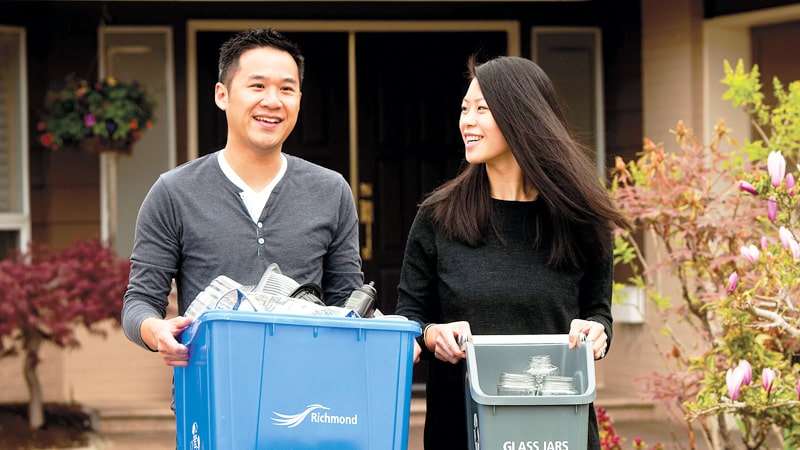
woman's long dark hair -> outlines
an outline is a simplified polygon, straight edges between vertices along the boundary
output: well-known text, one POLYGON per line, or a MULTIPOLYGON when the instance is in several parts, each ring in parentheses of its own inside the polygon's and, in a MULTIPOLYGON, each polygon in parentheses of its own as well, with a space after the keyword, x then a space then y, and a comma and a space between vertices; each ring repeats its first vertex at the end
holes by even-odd
MULTIPOLYGON (((627 222, 614 206, 607 192, 598 179, 594 166, 583 148, 570 134, 551 82, 542 69, 532 61, 518 57, 499 57, 476 67, 470 60, 470 76, 478 81, 484 98, 522 173, 525 186, 535 188, 544 207, 534 223, 534 246, 549 245, 548 266, 559 268, 579 268, 589 259, 608 257, 612 249, 611 237, 612 223, 625 228, 627 222), (542 233, 553 236, 550 242, 542 242, 542 233)), ((429 208, 434 222, 448 237, 473 245, 481 244, 489 231, 497 232, 496 219, 493 215, 489 181, 484 164, 469 164, 458 176, 437 188, 422 202, 422 208, 429 208)))

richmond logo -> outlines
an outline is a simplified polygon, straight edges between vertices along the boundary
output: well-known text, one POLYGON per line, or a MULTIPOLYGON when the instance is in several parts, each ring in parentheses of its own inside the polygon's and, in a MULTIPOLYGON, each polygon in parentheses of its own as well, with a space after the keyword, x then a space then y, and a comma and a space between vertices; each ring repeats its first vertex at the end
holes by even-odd
POLYGON ((331 415, 326 413, 331 409, 320 404, 312 404, 307 406, 305 410, 297 414, 291 415, 273 411, 272 423, 276 426, 281 426, 289 428, 293 428, 298 426, 304 422, 310 416, 310 422, 315 423, 342 425, 358 425, 358 415, 350 416, 341 416, 331 415))

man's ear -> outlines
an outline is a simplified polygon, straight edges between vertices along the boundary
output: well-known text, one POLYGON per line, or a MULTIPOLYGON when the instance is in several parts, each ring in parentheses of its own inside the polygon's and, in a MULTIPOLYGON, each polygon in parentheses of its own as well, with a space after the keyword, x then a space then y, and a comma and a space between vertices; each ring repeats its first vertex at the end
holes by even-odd
POLYGON ((228 103, 228 91, 226 86, 220 82, 215 83, 215 94, 214 99, 216 104, 222 111, 226 110, 228 103))

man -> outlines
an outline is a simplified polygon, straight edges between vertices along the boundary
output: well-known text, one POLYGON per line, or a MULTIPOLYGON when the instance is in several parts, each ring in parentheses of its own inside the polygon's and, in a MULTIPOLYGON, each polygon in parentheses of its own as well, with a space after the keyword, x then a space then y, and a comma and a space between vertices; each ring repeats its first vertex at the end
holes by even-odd
POLYGON ((297 47, 276 31, 268 29, 241 32, 222 45, 219 61, 219 81, 215 87, 215 103, 225 112, 227 120, 227 144, 222 150, 187 163, 160 176, 146 197, 139 212, 131 261, 130 283, 124 299, 122 322, 127 338, 144 347, 160 353, 168 366, 187 366, 188 350, 175 338, 191 321, 181 316, 164 321, 172 278, 177 282, 179 313, 183 313, 194 298, 218 275, 225 275, 244 284, 254 285, 270 263, 277 263, 285 274, 302 283, 314 282, 322 286, 326 304, 341 304, 363 281, 360 265, 357 218, 350 188, 341 175, 282 152, 282 146, 296 124, 300 105, 303 59, 297 47))

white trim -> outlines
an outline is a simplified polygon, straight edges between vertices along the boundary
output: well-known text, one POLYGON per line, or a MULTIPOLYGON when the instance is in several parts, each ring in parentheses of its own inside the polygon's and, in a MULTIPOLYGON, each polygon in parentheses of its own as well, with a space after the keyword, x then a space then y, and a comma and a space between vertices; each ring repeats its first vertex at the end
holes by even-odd
POLYGON ((19 33, 19 84, 20 106, 18 130, 19 136, 21 175, 20 179, 21 189, 21 213, 0 213, 0 229, 7 230, 19 230, 19 251, 26 251, 32 238, 30 204, 29 155, 30 150, 29 135, 28 110, 27 57, 26 30, 24 27, 6 26, 0 25, 0 32, 19 33))
POLYGON ((20 229, 26 226, 27 218, 23 214, 15 213, 0 213, 0 230, 5 230, 20 229))
MULTIPOLYGON (((98 74, 101 79, 106 76, 105 34, 147 33, 159 33, 164 35, 165 43, 165 79, 167 88, 166 103, 166 121, 170 124, 167 128, 168 138, 168 163, 170 168, 175 167, 177 162, 175 81, 173 37, 172 28, 167 26, 98 26, 98 74)), ((111 239, 112 211, 116 202, 109 194, 109 189, 115 192, 117 170, 116 155, 100 154, 101 239, 105 241, 111 239)), ((113 215, 117 216, 115 210, 113 215)))
POLYGON ((706 24, 723 27, 749 27, 796 21, 800 16, 800 4, 763 9, 756 11, 721 16, 705 20, 706 24))
MULTIPOLYGON (((330 21, 298 20, 294 21, 280 20, 188 20, 186 28, 187 67, 186 74, 187 96, 187 160, 197 159, 199 153, 197 135, 198 130, 197 115, 197 95, 196 36, 198 31, 238 31, 254 28, 272 27, 288 32, 312 31, 317 32, 388 32, 477 31, 502 31, 507 33, 507 55, 520 56, 520 29, 518 21, 401 21, 397 20, 373 21, 330 21)), ((358 187, 357 180, 350 175, 351 190, 356 194, 358 187)), ((351 147, 350 154, 352 168, 353 158, 357 162, 357 147, 354 155, 351 147)))
MULTIPOLYGON (((740 141, 751 138, 751 127, 748 115, 720 98, 725 90, 720 81, 723 77, 723 59, 728 59, 733 66, 738 58, 742 59, 746 67, 752 66, 752 46, 751 27, 785 23, 800 20, 800 5, 790 5, 718 17, 703 21, 703 77, 702 119, 705 138, 710 140, 714 132, 714 126, 717 120, 724 119, 728 128, 732 129, 734 136, 740 141)), ((771 85, 769 81, 761 80, 768 90, 771 85)))
POLYGON ((22 209, 25 220, 20 232, 20 249, 25 250, 32 238, 31 231, 30 194, 29 169, 29 135, 28 112, 29 108, 28 101, 27 68, 27 57, 26 30, 20 27, 20 83, 21 101, 20 128, 22 132, 20 137, 22 176, 22 209))
MULTIPOLYGON (((108 193, 109 186, 112 186, 108 165, 107 155, 100 153, 99 158, 100 178, 99 182, 100 192, 100 227, 101 241, 108 242, 110 235, 110 218, 109 205, 110 197, 108 193)), ((105 59, 105 26, 98 26, 97 33, 98 44, 97 48, 98 66, 98 78, 102 80, 105 76, 106 57, 105 59)))
POLYGON ((619 293, 621 298, 614 301, 611 306, 612 317, 615 323, 636 324, 644 324, 646 321, 646 297, 644 289, 631 285, 624 285, 619 293))
POLYGON ((538 61, 536 36, 542 34, 566 33, 585 34, 590 34, 594 36, 595 52, 595 100, 596 104, 595 119, 595 123, 596 131, 595 135, 596 169, 601 180, 606 180, 606 173, 605 114, 603 74, 603 64, 602 31, 599 27, 531 27, 531 55, 533 61, 538 61))
POLYGON ((348 33, 348 78, 349 142, 349 181, 354 200, 357 204, 360 193, 359 188, 358 133, 357 100, 356 45, 356 36, 353 30, 348 33))

